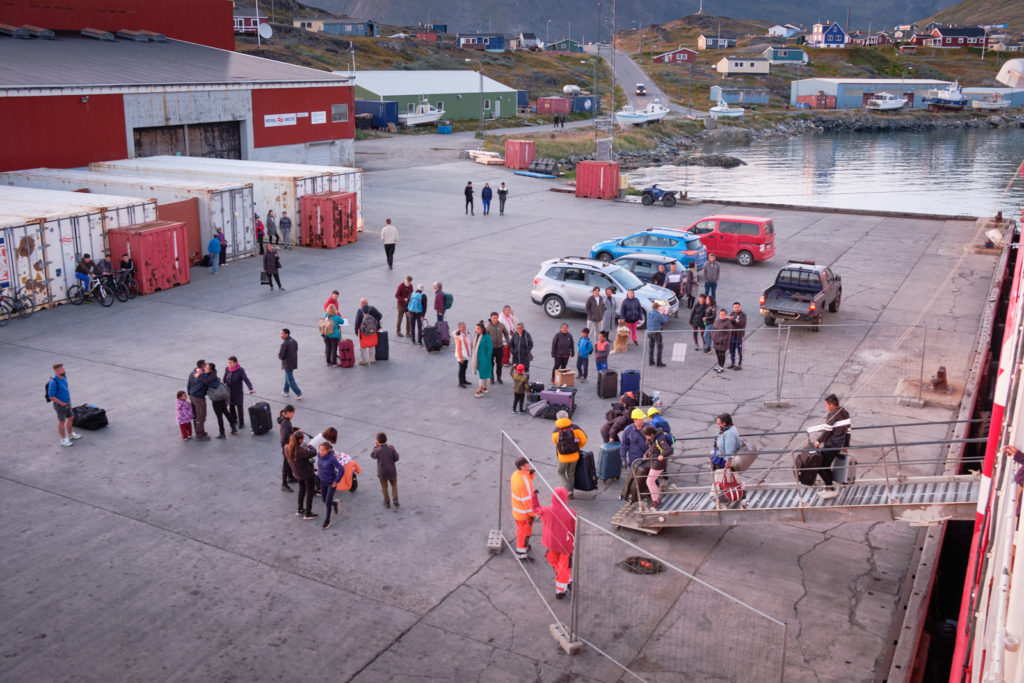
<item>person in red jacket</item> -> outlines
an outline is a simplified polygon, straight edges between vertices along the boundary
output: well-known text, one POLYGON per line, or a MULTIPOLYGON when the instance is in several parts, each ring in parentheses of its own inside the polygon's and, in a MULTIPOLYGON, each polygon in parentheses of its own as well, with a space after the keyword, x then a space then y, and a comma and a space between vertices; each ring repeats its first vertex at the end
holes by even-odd
POLYGON ((341 310, 340 295, 338 290, 333 290, 328 298, 325 302, 322 309, 326 312, 329 306, 334 305, 337 310, 341 310))
POLYGON ((405 321, 406 333, 410 338, 412 335, 412 323, 411 319, 407 313, 407 307, 411 296, 414 290, 412 285, 413 277, 410 275, 405 278, 405 281, 399 284, 394 295, 397 303, 397 336, 402 337, 402 322, 405 321))
POLYGON ((540 517, 542 524, 542 543, 547 550, 546 559, 555 571, 556 599, 562 599, 571 588, 571 573, 570 561, 573 553, 576 531, 576 514, 568 505, 568 491, 563 487, 557 487, 552 494, 552 502, 550 506, 541 506, 535 491, 533 495, 533 510, 540 517))

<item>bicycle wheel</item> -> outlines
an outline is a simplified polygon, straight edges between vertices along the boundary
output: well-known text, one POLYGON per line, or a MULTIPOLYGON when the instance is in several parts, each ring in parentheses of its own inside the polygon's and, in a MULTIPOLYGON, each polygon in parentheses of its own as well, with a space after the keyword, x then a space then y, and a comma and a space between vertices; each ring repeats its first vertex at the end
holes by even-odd
POLYGON ((95 295, 102 306, 107 307, 111 306, 114 301, 114 297, 113 293, 109 287, 101 282, 97 284, 96 288, 94 289, 95 295))
POLYGON ((33 298, 26 295, 21 295, 17 300, 17 305, 18 311, 21 317, 26 318, 30 316, 34 311, 35 307, 35 303, 33 298))
POLYGON ((6 300, 2 300, 0 303, 0 326, 4 326, 8 323, 11 317, 11 310, 6 300))
POLYGON ((139 286, 137 281, 134 276, 130 276, 125 284, 127 289, 129 298, 134 299, 139 293, 139 286))
POLYGON ((111 281, 108 289, 112 290, 114 297, 121 302, 126 302, 129 298, 129 293, 126 285, 122 282, 116 279, 111 281))
POLYGON ((81 285, 75 284, 68 289, 67 294, 70 303, 74 305, 81 305, 85 299, 85 294, 81 285))

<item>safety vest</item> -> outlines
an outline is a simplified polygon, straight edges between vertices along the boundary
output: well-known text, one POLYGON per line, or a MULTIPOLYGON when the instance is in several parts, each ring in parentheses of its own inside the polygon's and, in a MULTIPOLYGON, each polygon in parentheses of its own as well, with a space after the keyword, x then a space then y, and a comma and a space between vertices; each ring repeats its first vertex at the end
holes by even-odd
POLYGON ((518 521, 530 521, 534 515, 532 511, 533 485, 533 475, 524 473, 521 471, 517 470, 512 474, 511 481, 511 499, 513 515, 514 519, 518 521))

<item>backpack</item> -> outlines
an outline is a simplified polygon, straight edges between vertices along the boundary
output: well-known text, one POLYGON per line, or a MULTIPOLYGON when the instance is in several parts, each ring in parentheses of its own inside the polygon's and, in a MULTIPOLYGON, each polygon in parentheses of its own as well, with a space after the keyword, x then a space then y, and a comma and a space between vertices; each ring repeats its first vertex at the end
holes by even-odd
POLYGON ((425 299, 425 295, 421 292, 414 292, 411 296, 408 303, 407 308, 408 311, 414 313, 420 313, 424 312, 423 307, 423 299, 425 299))
POLYGON ((452 307, 453 303, 453 295, 445 291, 444 296, 444 310, 446 311, 452 307))
POLYGON ((333 333, 335 329, 334 322, 329 318, 323 317, 318 322, 318 329, 319 333, 323 336, 329 335, 333 333))
POLYGON ((574 425, 559 429, 556 445, 556 450, 559 455, 570 455, 579 451, 578 442, 574 430, 574 425))
POLYGON ((46 402, 52 402, 50 395, 49 389, 50 383, 54 380, 51 377, 46 383, 44 391, 44 394, 46 402))
POLYGON ((361 336, 368 337, 377 334, 378 330, 378 322, 376 318, 369 313, 365 313, 360 324, 360 332, 361 336))

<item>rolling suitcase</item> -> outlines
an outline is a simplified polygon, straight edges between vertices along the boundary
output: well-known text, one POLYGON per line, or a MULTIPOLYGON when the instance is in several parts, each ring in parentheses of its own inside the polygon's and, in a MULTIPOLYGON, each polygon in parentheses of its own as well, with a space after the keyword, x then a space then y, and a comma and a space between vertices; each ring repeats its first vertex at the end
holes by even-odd
POLYGON ((629 392, 634 392, 635 395, 640 396, 640 370, 623 370, 621 377, 621 386, 620 395, 629 392))
POLYGON ((423 344, 427 352, 433 352, 440 351, 442 348, 441 338, 436 327, 434 326, 429 326, 424 328, 422 334, 423 340, 423 344))
POLYGON ((540 382, 529 382, 529 392, 535 392, 539 393, 545 389, 545 385, 540 382))
POLYGON ((436 323, 436 326, 440 339, 442 346, 450 346, 450 332, 448 322, 443 320, 441 320, 436 323))
POLYGON ((597 465, 597 475, 600 480, 605 481, 612 479, 619 480, 621 472, 620 442, 610 442, 602 445, 599 451, 597 465))
POLYGON ((375 361, 387 361, 389 358, 389 349, 388 332, 383 330, 378 330, 377 337, 377 344, 375 348, 375 361))
POLYGON ((354 343, 350 338, 339 342, 338 354, 340 367, 345 368, 352 368, 355 364, 355 360, 354 343))
POLYGON ((90 430, 97 430, 108 425, 108 421, 106 415, 106 411, 93 405, 83 404, 72 409, 73 422, 73 426, 83 429, 90 430))
POLYGON ((597 372, 597 394, 600 399, 614 398, 618 397, 618 375, 617 371, 611 370, 602 370, 597 372))
POLYGON ((620 499, 633 503, 637 502, 638 493, 641 498, 649 495, 649 490, 646 483, 646 479, 649 468, 641 465, 635 468, 630 467, 624 479, 623 486, 620 496, 620 499))
POLYGON ((845 453, 839 453, 832 462, 832 475, 834 483, 843 484, 853 484, 856 480, 857 461, 855 456, 849 455, 845 453))
POLYGON ((794 466, 799 484, 810 486, 814 484, 824 460, 818 450, 804 450, 794 455, 794 466))
POLYGON ((269 432, 272 427, 272 415, 270 405, 265 402, 258 402, 248 408, 249 419, 251 431, 253 435, 261 435, 269 432))
POLYGON ((550 405, 557 406, 568 411, 571 416, 575 409, 574 401, 575 392, 569 391, 562 391, 554 389, 550 389, 540 392, 540 398, 545 401, 550 405))
POLYGON ((589 451, 581 451, 576 465, 575 474, 574 489, 584 491, 591 491, 597 489, 597 473, 595 465, 593 453, 589 451))

